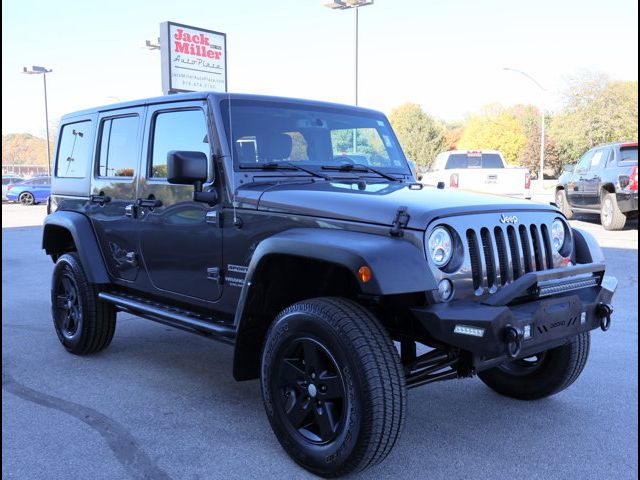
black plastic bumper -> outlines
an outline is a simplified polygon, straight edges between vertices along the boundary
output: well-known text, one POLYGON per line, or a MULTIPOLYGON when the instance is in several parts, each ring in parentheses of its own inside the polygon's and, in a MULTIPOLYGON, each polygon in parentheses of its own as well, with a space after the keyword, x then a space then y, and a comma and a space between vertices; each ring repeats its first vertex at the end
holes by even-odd
POLYGON ((565 343, 577 334, 601 327, 608 328, 606 317, 617 282, 616 278, 604 275, 604 264, 587 264, 557 269, 529 273, 488 298, 482 303, 461 300, 411 309, 414 315, 431 337, 440 342, 472 353, 477 367, 483 364, 528 356, 565 343))
POLYGON ((618 192, 616 196, 618 207, 623 213, 630 213, 638 211, 638 192, 618 192))

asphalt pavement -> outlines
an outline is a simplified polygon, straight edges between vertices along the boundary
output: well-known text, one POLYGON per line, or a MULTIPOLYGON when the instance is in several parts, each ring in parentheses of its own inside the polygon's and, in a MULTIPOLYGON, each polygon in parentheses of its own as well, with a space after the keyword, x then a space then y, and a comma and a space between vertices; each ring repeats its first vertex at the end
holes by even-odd
MULTIPOLYGON (((2 205, 2 479, 181 479, 314 478, 289 459, 272 433, 262 407, 258 381, 236 383, 232 377, 232 347, 120 313, 113 345, 100 354, 81 358, 67 353, 58 342, 51 322, 49 289, 53 264, 40 248, 44 206, 29 207, 2 205)), ((384 463, 355 478, 470 479, 638 479, 638 243, 637 220, 622 232, 605 232, 594 217, 581 217, 571 225, 593 232, 605 251, 609 273, 619 277, 612 328, 607 332, 593 331, 590 359, 576 384, 554 397, 530 403, 503 398, 485 387, 477 378, 437 383, 410 391, 406 425, 398 444, 384 463)))

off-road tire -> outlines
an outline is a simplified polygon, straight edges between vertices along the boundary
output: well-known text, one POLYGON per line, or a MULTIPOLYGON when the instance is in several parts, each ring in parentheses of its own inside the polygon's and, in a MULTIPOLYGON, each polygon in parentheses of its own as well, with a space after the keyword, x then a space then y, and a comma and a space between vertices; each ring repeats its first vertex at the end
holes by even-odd
POLYGON ((585 332, 576 336, 567 344, 546 351, 540 365, 530 368, 531 372, 527 374, 526 369, 517 373, 510 373, 518 360, 478 373, 479 377, 485 384, 498 393, 508 397, 523 400, 538 400, 556 394, 570 386, 579 377, 585 366, 588 358, 590 347, 590 332, 585 332))
MULTIPOLYGON (((396 442, 403 426, 406 406, 406 390, 404 373, 397 351, 389 335, 371 312, 354 302, 344 299, 327 297, 302 301, 287 308, 278 315, 269 330, 262 354, 261 378, 262 394, 266 412, 274 433, 285 450, 302 467, 322 477, 336 477, 359 471, 379 463, 388 455, 396 442), (296 429, 287 416, 287 402, 294 398, 293 405, 304 406, 305 396, 293 388, 286 391, 277 382, 285 382, 280 374, 284 365, 294 361, 284 355, 299 344, 303 345, 304 354, 307 344, 319 345, 316 351, 326 352, 325 360, 334 361, 334 375, 339 375, 343 388, 342 415, 328 415, 333 419, 338 418, 333 439, 324 443, 316 443, 299 433, 305 429, 296 429)), ((313 392, 325 388, 319 374, 316 380, 309 380, 308 393, 314 381, 313 392)), ((311 361, 303 361, 308 357, 304 356, 301 366, 303 375, 307 375, 311 361)), ((306 398, 321 404, 323 398, 310 392, 306 398)), ((319 418, 314 410, 310 410, 309 425, 319 418)), ((293 384, 299 389, 300 384, 297 379, 293 384)))
POLYGON ((89 283, 86 276, 77 253, 73 252, 64 254, 58 258, 53 271, 51 292, 52 312, 54 327, 60 341, 68 352, 78 355, 84 355, 98 352, 106 348, 111 342, 115 331, 116 319, 116 311, 113 305, 103 301, 98 298, 99 289, 96 285, 89 283))
POLYGON ((555 198, 555 202, 558 207, 568 220, 570 220, 573 218, 574 214, 569 205, 565 189, 560 189, 556 191, 555 198))
POLYGON ((607 230, 620 230, 624 228, 627 220, 626 216, 619 208, 615 193, 604 193, 602 197, 602 202, 600 214, 601 222, 602 226, 607 230))

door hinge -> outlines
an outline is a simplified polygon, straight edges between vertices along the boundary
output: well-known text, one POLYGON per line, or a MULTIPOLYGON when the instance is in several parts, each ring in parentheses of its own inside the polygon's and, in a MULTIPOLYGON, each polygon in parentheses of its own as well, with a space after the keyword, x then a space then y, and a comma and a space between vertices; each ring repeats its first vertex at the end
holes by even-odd
POLYGON ((222 227, 223 225, 223 213, 220 211, 216 210, 212 210, 207 212, 205 216, 205 220, 207 224, 218 225, 216 226, 222 227))
POLYGON ((400 206, 397 211, 390 230, 390 235, 392 236, 403 237, 403 231, 402 229, 407 227, 410 217, 407 211, 407 206, 400 206))
POLYGON ((207 279, 216 281, 218 285, 223 285, 224 281, 224 278, 223 273, 220 268, 216 267, 208 267, 207 270, 207 279))

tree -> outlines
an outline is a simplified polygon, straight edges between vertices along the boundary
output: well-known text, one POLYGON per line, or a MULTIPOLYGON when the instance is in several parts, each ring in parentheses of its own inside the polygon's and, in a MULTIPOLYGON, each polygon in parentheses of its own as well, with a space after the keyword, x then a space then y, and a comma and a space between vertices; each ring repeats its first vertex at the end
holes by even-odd
POLYGON ((411 160, 415 161, 418 166, 430 167, 437 154, 446 149, 445 134, 444 128, 441 124, 425 113, 419 105, 412 103, 405 103, 392 111, 388 117, 406 155, 411 160))
MULTIPOLYGON (((518 163, 528 168, 533 175, 538 176, 539 174, 541 133, 539 122, 533 126, 528 137, 527 142, 518 159, 518 163)), ((545 173, 551 171, 554 178, 558 177, 562 170, 562 163, 558 154, 554 139, 545 134, 544 161, 545 173)))
POLYGON ((27 133, 21 134, 8 134, 2 136, 2 161, 3 165, 47 165, 46 140, 27 133))
POLYGON ((527 137, 523 126, 514 113, 496 104, 492 104, 483 108, 480 114, 472 114, 468 119, 461 138, 458 143, 458 148, 462 149, 479 150, 488 149, 500 151, 508 163, 516 164, 522 150, 527 145, 527 137))
POLYGON ((564 163, 575 163, 586 150, 603 143, 638 139, 638 81, 611 81, 605 74, 591 73, 570 80, 568 87, 563 95, 563 109, 552 119, 549 131, 557 145, 560 161, 564 163))

